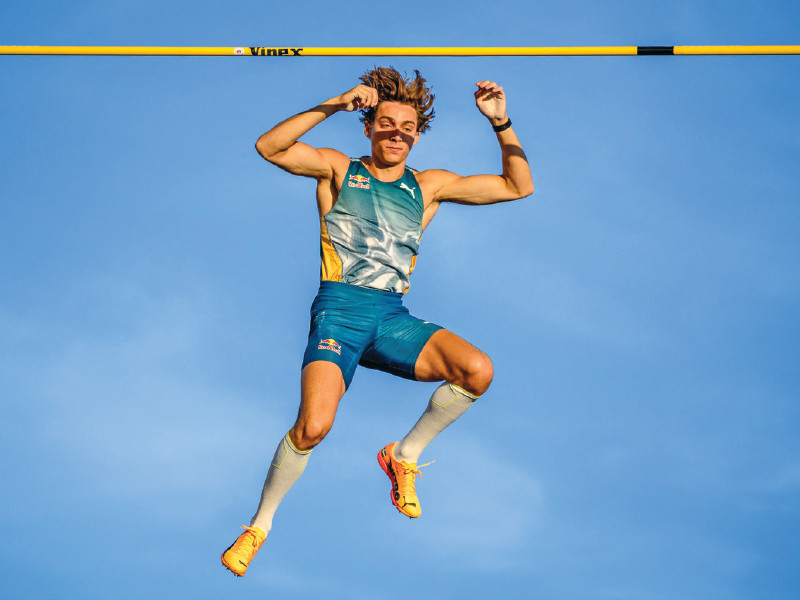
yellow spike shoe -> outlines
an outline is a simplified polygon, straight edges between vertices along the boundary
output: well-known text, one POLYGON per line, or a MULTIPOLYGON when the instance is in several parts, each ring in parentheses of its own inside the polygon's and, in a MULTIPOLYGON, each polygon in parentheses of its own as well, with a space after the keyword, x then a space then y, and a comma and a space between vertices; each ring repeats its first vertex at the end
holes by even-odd
POLYGON ((418 518, 421 513, 421 507, 415 489, 415 479, 417 475, 421 475, 415 463, 408 463, 396 460, 393 455, 393 450, 397 442, 395 442, 389 444, 378 453, 378 462, 392 483, 392 489, 390 493, 391 500, 395 507, 403 514, 411 518, 418 518))
POLYGON ((229 548, 222 554, 221 559, 223 565, 235 575, 240 577, 244 575, 250 563, 266 539, 266 533, 258 527, 246 526, 242 526, 245 530, 229 548))

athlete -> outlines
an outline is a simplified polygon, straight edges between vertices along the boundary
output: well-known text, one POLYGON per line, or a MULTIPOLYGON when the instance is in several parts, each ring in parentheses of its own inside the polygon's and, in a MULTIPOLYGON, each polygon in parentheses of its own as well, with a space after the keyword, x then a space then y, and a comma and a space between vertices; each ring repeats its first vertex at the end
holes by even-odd
POLYGON ((485 205, 523 198, 534 191, 529 165, 506 112, 504 88, 491 81, 479 81, 474 95, 478 110, 490 121, 502 154, 502 174, 464 177, 444 170, 416 171, 406 166, 407 157, 434 116, 433 95, 418 71, 408 79, 392 68, 377 68, 360 76, 361 84, 273 127, 259 138, 255 146, 262 157, 289 173, 315 179, 321 234, 321 285, 311 308, 311 325, 301 373, 301 400, 297 421, 279 443, 267 475, 257 512, 243 533, 222 555, 222 563, 237 576, 242 576, 269 533, 278 504, 303 471, 312 449, 323 440, 332 427, 338 406, 359 364, 417 381, 443 383, 434 391, 425 411, 406 436, 378 451, 378 463, 391 481, 391 502, 403 514, 414 519, 422 514, 415 488, 418 457, 431 440, 461 415, 489 388, 494 371, 488 355, 443 327, 412 317, 402 303, 417 256, 420 237, 444 201, 470 205, 485 205), (332 148, 315 148, 297 140, 335 113, 359 111, 371 149, 370 156, 352 159, 332 148))

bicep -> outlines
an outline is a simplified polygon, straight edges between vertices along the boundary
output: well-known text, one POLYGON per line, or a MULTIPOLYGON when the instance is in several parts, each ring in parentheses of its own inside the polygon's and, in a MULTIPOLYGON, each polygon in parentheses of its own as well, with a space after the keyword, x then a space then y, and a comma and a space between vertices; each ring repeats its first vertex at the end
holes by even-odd
POLYGON ((448 202, 472 205, 478 205, 489 204, 513 200, 518 198, 504 177, 497 175, 475 175, 462 177, 451 173, 450 177, 444 178, 443 183, 434 196, 434 200, 440 202, 448 202))
POLYGON ((290 174, 321 179, 332 179, 335 163, 346 156, 334 150, 323 148, 316 148, 301 142, 296 142, 286 150, 264 157, 267 160, 290 174))

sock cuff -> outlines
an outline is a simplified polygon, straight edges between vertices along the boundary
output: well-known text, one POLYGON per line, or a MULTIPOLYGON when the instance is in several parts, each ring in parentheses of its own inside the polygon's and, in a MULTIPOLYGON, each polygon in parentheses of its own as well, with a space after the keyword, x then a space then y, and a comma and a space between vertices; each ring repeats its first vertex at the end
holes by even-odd
POLYGON ((473 400, 473 401, 479 399, 480 397, 479 395, 475 395, 454 384, 448 384, 452 391, 456 393, 459 393, 473 400))
POLYGON ((284 438, 284 442, 288 443, 289 449, 298 455, 302 456, 306 456, 312 452, 313 448, 308 450, 302 451, 296 448, 292 441, 288 431, 284 438))
POLYGON ((297 469, 297 475, 302 474, 311 452, 314 448, 304 451, 300 451, 294 446, 288 432, 281 441, 277 448, 271 464, 277 469, 282 469, 285 462, 288 465, 294 465, 297 469))

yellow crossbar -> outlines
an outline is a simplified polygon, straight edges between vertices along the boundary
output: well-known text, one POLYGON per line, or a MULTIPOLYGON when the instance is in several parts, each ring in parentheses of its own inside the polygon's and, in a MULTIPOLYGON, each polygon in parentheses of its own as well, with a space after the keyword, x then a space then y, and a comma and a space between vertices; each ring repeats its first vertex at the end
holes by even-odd
POLYGON ((800 55, 800 45, 737 45, 733 46, 626 46, 574 47, 289 47, 267 46, 217 47, 179 47, 171 46, 161 47, 139 46, 0 46, 0 55, 61 55, 150 56, 442 56, 625 56, 650 55, 800 55))

